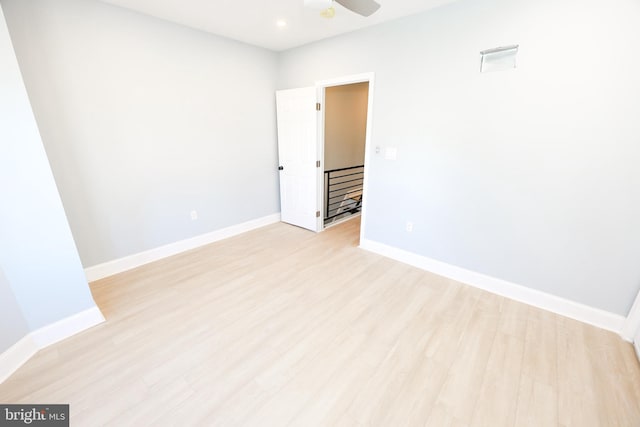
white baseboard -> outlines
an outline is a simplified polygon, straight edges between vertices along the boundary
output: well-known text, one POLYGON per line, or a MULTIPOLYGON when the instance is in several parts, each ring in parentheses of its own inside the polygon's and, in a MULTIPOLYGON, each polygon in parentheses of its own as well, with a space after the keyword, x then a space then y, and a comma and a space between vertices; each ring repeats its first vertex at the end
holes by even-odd
POLYGON ((63 319, 54 323, 41 328, 35 331, 30 334, 33 340, 39 348, 43 348, 72 336, 87 329, 104 322, 105 319, 97 306, 63 319))
POLYGON ((277 213, 228 227, 191 238, 183 240, 111 261, 86 268, 85 273, 89 282, 97 280, 119 273, 174 255, 205 245, 231 237, 268 225, 279 222, 281 214, 277 213))
MULTIPOLYGON (((621 334, 625 339, 632 342, 640 330, 640 292, 639 292, 629 313, 627 317, 621 334)), ((636 348, 637 350, 640 343, 636 342, 636 348)), ((640 359, 640 350, 638 353, 640 359)))
POLYGON ((41 349, 72 336, 105 321, 104 317, 96 306, 39 329, 28 334, 7 350, 0 354, 0 384, 4 381, 41 349))
POLYGON ((3 382, 33 356, 39 349, 37 345, 30 334, 23 338, 7 350, 0 354, 0 384, 3 382))
POLYGON ((599 309, 585 305, 550 294, 489 276, 419 255, 363 238, 360 243, 361 248, 416 267, 514 300, 617 333, 628 340, 623 334, 623 327, 625 323, 625 317, 599 309))

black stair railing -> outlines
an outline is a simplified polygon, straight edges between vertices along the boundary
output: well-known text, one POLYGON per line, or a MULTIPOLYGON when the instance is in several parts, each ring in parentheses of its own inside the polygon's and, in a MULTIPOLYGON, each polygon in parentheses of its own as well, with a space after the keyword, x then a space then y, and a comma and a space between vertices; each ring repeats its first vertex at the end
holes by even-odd
POLYGON ((364 174, 364 164, 350 167, 335 169, 325 171, 325 223, 343 216, 356 213, 361 211, 364 174))

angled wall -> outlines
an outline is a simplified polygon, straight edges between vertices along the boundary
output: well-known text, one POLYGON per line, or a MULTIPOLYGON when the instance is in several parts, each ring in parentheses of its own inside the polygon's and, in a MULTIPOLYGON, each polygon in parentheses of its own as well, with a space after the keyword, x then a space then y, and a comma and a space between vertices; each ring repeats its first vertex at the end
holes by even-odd
POLYGON ((0 268, 0 354, 8 349, 29 333, 29 328, 14 295, 11 287, 2 270, 0 268))
POLYGON ((30 332, 95 307, 46 156, 28 99, 3 15, 0 8, 0 196, 2 200, 0 204, 0 325, 0 353, 6 350, 30 332))

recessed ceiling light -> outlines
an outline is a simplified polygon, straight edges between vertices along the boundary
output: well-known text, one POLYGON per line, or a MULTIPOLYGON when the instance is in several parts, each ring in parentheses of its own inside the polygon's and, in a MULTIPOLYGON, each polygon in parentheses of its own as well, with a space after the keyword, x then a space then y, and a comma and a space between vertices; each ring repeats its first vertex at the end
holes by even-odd
POLYGON ((287 22, 283 19, 280 19, 276 21, 276 25, 280 28, 283 28, 287 26, 287 22))

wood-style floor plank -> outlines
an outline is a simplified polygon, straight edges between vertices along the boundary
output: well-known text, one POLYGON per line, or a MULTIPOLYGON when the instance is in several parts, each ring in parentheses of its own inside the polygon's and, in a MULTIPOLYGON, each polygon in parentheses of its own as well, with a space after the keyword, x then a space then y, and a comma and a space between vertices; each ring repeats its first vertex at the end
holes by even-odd
POLYGON ((70 403, 72 425, 79 426, 442 426, 640 426, 640 367, 631 346, 614 334, 446 279, 358 249, 359 219, 350 220, 318 234, 278 223, 92 283, 92 292, 108 322, 42 350, 0 386, 0 401, 11 403, 70 403))

